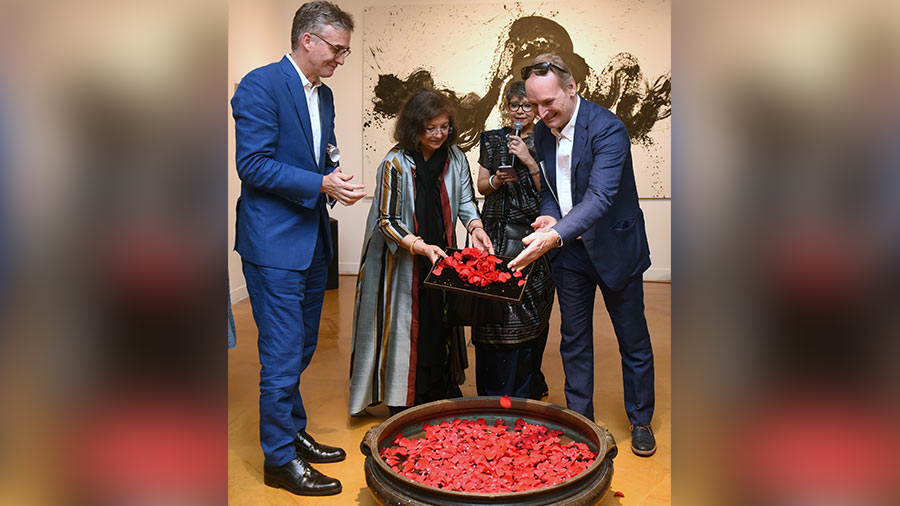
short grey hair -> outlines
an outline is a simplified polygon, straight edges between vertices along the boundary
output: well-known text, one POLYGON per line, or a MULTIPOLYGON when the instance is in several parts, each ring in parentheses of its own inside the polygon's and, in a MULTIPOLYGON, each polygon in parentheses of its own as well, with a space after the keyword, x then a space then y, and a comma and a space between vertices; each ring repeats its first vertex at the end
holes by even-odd
POLYGON ((354 27, 353 17, 333 3, 326 1, 314 1, 303 4, 296 12, 293 19, 291 34, 291 44, 292 52, 298 48, 300 37, 305 33, 319 32, 323 25, 329 25, 338 30, 346 32, 352 32, 354 27))
POLYGON ((555 68, 551 67, 548 69, 556 75, 556 76, 561 88, 565 89, 570 83, 575 82, 570 68, 558 54, 554 53, 544 53, 535 57, 532 63, 532 65, 544 62, 549 62, 564 70, 564 72, 561 72, 555 68))

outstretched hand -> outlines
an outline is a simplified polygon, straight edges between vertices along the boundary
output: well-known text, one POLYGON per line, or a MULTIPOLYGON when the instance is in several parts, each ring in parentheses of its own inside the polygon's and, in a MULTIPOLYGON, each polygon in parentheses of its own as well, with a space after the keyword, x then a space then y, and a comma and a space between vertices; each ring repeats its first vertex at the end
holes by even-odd
POLYGON ((321 192, 325 193, 344 205, 349 206, 366 196, 366 192, 362 191, 366 187, 362 185, 349 183, 353 178, 353 174, 344 174, 339 167, 332 172, 324 176, 322 181, 321 192))
POLYGON ((536 218, 534 222, 530 226, 536 231, 546 231, 550 228, 557 224, 557 220, 553 217, 548 215, 541 215, 536 218))
POLYGON ((480 250, 488 253, 492 255, 494 254, 494 250, 492 242, 487 234, 482 227, 478 227, 471 233, 473 245, 480 250))
POLYGON ((558 232, 550 227, 556 224, 556 220, 549 216, 540 216, 531 226, 537 230, 521 240, 527 247, 509 263, 509 268, 514 271, 520 271, 549 251, 557 246, 559 238, 558 232))

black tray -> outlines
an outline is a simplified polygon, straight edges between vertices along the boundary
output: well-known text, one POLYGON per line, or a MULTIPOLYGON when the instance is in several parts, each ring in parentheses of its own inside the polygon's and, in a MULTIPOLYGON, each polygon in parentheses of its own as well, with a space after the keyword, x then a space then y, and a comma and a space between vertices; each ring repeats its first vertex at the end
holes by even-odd
MULTIPOLYGON (((440 276, 435 275, 432 268, 423 284, 427 287, 446 290, 489 299, 513 303, 520 302, 525 288, 528 283, 528 277, 534 264, 530 264, 521 271, 522 277, 512 277, 505 283, 496 283, 483 287, 473 285, 461 279, 455 270, 448 267, 444 268, 440 276), (523 279, 527 282, 518 287, 518 281, 523 279)), ((511 273, 507 266, 513 257, 496 256, 503 261, 495 267, 498 270, 511 273)), ((455 252, 461 252, 462 250, 448 247, 445 251, 449 257, 455 252)))

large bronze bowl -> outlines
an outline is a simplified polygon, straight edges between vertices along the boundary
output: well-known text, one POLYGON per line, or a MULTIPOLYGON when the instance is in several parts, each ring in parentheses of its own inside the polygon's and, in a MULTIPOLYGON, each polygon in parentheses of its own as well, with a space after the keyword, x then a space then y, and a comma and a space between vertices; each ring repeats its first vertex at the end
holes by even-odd
POLYGON ((382 505, 409 505, 450 506, 487 504, 498 505, 559 505, 572 506, 593 505, 601 502, 609 490, 613 473, 613 459, 617 453, 616 443, 607 429, 602 428, 578 413, 544 402, 526 399, 513 398, 509 409, 502 408, 498 397, 471 397, 431 402, 401 412, 369 430, 361 443, 361 450, 366 455, 365 470, 367 484, 375 499, 382 505), (472 420, 483 418, 489 425, 502 418, 510 428, 519 417, 531 424, 540 424, 563 432, 562 437, 585 443, 598 455, 593 464, 580 474, 562 483, 529 491, 493 494, 460 492, 439 489, 415 482, 394 471, 380 457, 379 450, 389 446, 398 432, 407 437, 421 436, 423 424, 435 424, 456 418, 472 420))

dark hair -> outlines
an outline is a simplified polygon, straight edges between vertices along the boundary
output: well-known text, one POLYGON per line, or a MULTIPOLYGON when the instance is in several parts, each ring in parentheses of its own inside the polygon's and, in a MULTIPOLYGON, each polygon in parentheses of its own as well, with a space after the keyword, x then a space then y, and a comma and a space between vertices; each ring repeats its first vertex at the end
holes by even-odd
POLYGON ((534 65, 539 63, 548 62, 556 66, 556 68, 551 66, 548 70, 552 71, 555 76, 556 76, 561 88, 565 89, 574 79, 571 70, 562 58, 558 55, 554 53, 544 53, 535 57, 531 64, 534 65))
POLYGON ((423 136, 427 122, 440 115, 447 115, 451 129, 444 143, 446 146, 456 141, 457 131, 455 122, 456 112, 452 102, 445 94, 432 89, 421 89, 412 94, 404 104, 398 116, 394 132, 394 138, 401 148, 410 151, 418 149, 419 140, 423 136))
POLYGON ((511 82, 508 86, 505 95, 505 100, 507 105, 513 97, 521 98, 525 98, 527 96, 526 91, 525 82, 520 80, 511 82))
POLYGON ((338 30, 346 32, 352 32, 354 27, 352 16, 341 9, 334 3, 326 1, 314 1, 303 4, 296 12, 293 19, 291 34, 291 45, 292 51, 297 49, 300 37, 305 33, 311 33, 319 31, 323 25, 329 25, 338 30))

